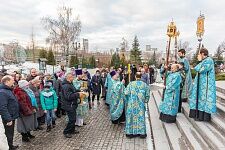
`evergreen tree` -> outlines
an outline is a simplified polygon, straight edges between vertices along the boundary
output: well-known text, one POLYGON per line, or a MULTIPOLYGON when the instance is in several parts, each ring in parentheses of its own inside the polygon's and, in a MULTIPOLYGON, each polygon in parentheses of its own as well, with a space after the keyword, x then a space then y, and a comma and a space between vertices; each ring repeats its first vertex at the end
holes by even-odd
POLYGON ((224 45, 225 47, 224 43, 223 43, 219 45, 214 55, 214 56, 218 61, 222 61, 223 59, 223 55, 221 54, 225 52, 225 50, 224 45))
POLYGON ((95 68, 96 66, 96 61, 94 56, 92 55, 89 59, 89 63, 91 68, 95 68))
POLYGON ((39 52, 39 58, 47 58, 47 51, 43 49, 42 48, 39 52))
POLYGON ((195 54, 194 54, 192 58, 191 63, 193 66, 197 65, 198 61, 198 58, 199 50, 198 48, 195 54))
POLYGON ((115 66, 113 67, 118 68, 119 67, 121 62, 120 63, 120 58, 118 53, 114 53, 112 56, 111 62, 111 66, 115 66))
POLYGON ((69 67, 70 66, 71 67, 75 67, 76 69, 79 63, 79 61, 77 55, 72 55, 70 59, 69 67))
POLYGON ((125 57, 125 55, 123 53, 120 58, 120 64, 121 62, 122 66, 126 66, 127 64, 125 57))
POLYGON ((88 63, 86 58, 83 56, 82 59, 82 68, 86 68, 88 63))
POLYGON ((149 65, 153 65, 157 66, 157 62, 155 50, 154 52, 150 59, 148 63, 149 65))
POLYGON ((137 36, 135 36, 132 46, 132 48, 130 52, 130 56, 131 62, 133 62, 135 64, 140 64, 141 62, 141 52, 139 46, 140 46, 137 36))
POLYGON ((52 50, 51 49, 48 53, 47 58, 48 61, 47 62, 48 65, 56 65, 56 61, 52 50))

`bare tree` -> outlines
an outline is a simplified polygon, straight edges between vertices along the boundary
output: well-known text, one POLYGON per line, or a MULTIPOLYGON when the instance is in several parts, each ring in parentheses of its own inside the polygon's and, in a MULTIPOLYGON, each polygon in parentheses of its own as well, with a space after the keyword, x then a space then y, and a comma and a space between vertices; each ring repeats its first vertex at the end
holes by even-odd
POLYGON ((223 41, 218 47, 214 55, 215 58, 216 56, 217 60, 223 60, 223 56, 221 54, 225 52, 225 41, 223 41))
POLYGON ((78 15, 75 19, 73 18, 72 17, 72 8, 63 6, 64 7, 59 8, 58 13, 58 18, 56 19, 49 17, 51 16, 43 17, 41 20, 44 27, 49 33, 48 40, 51 44, 58 45, 60 46, 62 50, 62 55, 63 53, 65 57, 66 55, 66 62, 67 66, 69 65, 68 62, 68 57, 72 51, 73 45, 77 39, 78 35, 79 36, 81 29, 81 20, 80 22, 78 15))
POLYGON ((124 52, 128 50, 128 42, 123 36, 122 41, 120 44, 120 48, 121 52, 124 52))
POLYGON ((184 41, 183 43, 180 41, 179 49, 185 49, 186 53, 186 56, 188 60, 191 60, 193 53, 193 51, 191 47, 190 48, 190 43, 188 41, 184 41))

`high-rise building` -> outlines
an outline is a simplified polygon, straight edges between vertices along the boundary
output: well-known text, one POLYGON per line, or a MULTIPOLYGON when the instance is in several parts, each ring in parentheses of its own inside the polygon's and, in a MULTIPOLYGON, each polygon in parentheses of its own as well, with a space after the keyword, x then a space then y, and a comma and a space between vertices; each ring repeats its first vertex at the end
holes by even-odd
POLYGON ((146 51, 157 51, 157 48, 152 48, 151 45, 146 45, 146 51))
POLYGON ((146 51, 151 51, 151 45, 146 45, 146 51))
POLYGON ((86 53, 87 51, 88 53, 89 47, 88 39, 83 39, 83 49, 86 53))

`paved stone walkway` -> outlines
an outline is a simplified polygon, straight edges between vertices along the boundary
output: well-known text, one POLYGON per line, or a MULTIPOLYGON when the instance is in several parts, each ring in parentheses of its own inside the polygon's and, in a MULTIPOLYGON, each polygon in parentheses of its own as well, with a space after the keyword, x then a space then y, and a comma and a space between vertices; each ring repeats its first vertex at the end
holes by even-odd
POLYGON ((79 134, 75 135, 70 139, 65 139, 62 133, 65 126, 65 117, 56 120, 57 126, 52 131, 47 133, 45 130, 41 131, 34 131, 33 134, 37 137, 29 143, 21 143, 21 136, 16 132, 15 139, 15 144, 20 144, 20 150, 79 150, 137 150, 147 150, 147 144, 145 139, 136 138, 132 139, 126 138, 124 131, 124 125, 113 125, 110 120, 108 110, 106 106, 103 103, 99 106, 95 106, 90 112, 85 122, 87 122, 87 125, 83 127, 79 127, 78 129, 80 132, 79 134))

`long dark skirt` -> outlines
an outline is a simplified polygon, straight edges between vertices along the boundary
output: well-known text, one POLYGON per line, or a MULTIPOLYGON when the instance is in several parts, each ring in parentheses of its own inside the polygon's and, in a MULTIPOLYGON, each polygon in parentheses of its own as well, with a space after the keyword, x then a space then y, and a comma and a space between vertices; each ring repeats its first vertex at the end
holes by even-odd
POLYGON ((28 116, 22 116, 17 119, 17 131, 20 133, 26 133, 32 131, 36 129, 38 125, 36 113, 33 114, 28 116))
POLYGON ((189 115, 190 118, 193 118, 197 121, 201 121, 210 122, 211 120, 211 114, 207 113, 203 111, 198 111, 200 110, 197 111, 193 109, 191 109, 189 115), (198 115, 195 114, 198 113, 198 115))
POLYGON ((174 116, 166 114, 160 113, 160 115, 159 119, 164 122, 169 123, 175 123, 176 121, 176 116, 174 116))

